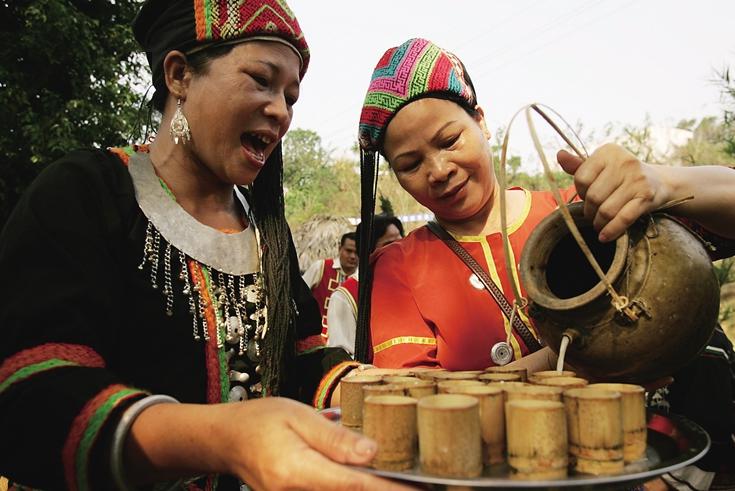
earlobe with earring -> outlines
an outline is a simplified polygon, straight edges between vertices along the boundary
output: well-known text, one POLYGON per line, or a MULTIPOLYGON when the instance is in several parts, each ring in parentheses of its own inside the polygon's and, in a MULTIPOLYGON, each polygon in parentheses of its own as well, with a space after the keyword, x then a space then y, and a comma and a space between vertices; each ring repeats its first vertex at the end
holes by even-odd
POLYGON ((178 144, 180 138, 182 140, 182 144, 186 144, 187 141, 191 141, 191 134, 188 122, 182 110, 181 99, 177 97, 177 107, 170 123, 170 134, 175 144, 178 144))

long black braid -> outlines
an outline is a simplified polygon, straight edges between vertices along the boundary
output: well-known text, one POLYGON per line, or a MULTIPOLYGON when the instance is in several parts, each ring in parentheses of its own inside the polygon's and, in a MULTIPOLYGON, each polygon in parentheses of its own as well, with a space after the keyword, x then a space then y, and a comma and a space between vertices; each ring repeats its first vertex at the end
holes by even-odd
POLYGON ((267 298, 268 311, 267 315, 268 329, 265 337, 261 365, 265 370, 263 374, 263 384, 269 395, 278 395, 285 364, 286 347, 293 338, 295 315, 291 293, 291 285, 289 251, 289 231, 285 216, 283 189, 283 167, 281 145, 280 143, 269 157, 252 186, 252 205, 263 248, 263 274, 267 298))
POLYGON ((361 151, 361 230, 365 232, 360 234, 358 248, 360 277, 358 295, 358 313, 355 350, 356 359, 361 362, 368 363, 372 361, 372 348, 370 338, 370 325, 371 299, 373 272, 369 262, 369 257, 372 252, 373 236, 374 232, 373 227, 378 178, 379 158, 376 151, 361 151))

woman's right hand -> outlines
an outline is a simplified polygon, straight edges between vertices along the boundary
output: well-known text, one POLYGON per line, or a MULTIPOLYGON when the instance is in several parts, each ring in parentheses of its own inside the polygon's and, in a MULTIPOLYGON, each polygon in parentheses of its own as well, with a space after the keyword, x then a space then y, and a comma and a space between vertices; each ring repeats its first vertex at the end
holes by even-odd
POLYGON ((154 405, 143 411, 133 425, 126 446, 126 467, 132 483, 143 483, 205 473, 224 473, 236 476, 255 490, 360 490, 407 491, 411 488, 342 465, 367 465, 375 455, 378 446, 374 441, 338 425, 319 415, 313 408, 289 399, 277 398, 264 398, 244 402, 211 405, 175 404, 154 405))
POLYGON ((230 439, 234 456, 232 472, 254 489, 259 490, 305 489, 326 490, 375 490, 396 491, 412 489, 371 475, 351 469, 341 464, 367 465, 375 455, 378 446, 373 440, 335 424, 315 412, 312 408, 291 400, 278 398, 265 398, 244 403, 228 405, 230 425, 237 420, 230 439))

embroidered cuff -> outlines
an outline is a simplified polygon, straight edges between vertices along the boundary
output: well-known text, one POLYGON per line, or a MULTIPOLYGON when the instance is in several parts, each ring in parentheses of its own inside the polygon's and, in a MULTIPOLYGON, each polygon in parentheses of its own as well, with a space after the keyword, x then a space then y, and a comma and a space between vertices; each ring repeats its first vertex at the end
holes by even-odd
POLYGON ((351 361, 345 361, 335 366, 323 377, 315 394, 313 402, 314 407, 319 410, 326 408, 334 391, 342 378, 353 369, 361 365, 359 362, 351 361))
POLYGON ((73 421, 62 451, 62 459, 65 477, 68 489, 72 491, 80 491, 89 489, 89 480, 88 469, 90 452, 99 434, 101 429, 113 410, 121 404, 133 398, 147 395, 144 391, 119 384, 113 384, 104 389, 86 403, 73 421))

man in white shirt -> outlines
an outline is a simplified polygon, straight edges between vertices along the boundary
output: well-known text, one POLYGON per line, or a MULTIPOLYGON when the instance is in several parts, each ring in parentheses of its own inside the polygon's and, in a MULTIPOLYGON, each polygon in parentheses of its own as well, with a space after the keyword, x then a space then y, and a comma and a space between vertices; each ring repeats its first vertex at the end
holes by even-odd
MULTIPOLYGON (((327 312, 327 322, 330 327, 327 344, 328 347, 341 347, 350 354, 354 356, 358 301, 358 274, 356 273, 338 286, 331 295, 327 312)), ((396 216, 376 215, 374 219, 373 233, 373 242, 371 250, 375 250, 401 239, 404 234, 402 223, 396 216)), ((356 240, 359 244, 359 237, 362 229, 359 224, 355 233, 356 240)))
POLYGON ((320 309, 322 316, 322 325, 321 342, 316 344, 326 345, 326 341, 328 337, 328 327, 327 312, 332 294, 342 282, 353 275, 357 274, 358 259, 355 232, 350 232, 342 235, 337 258, 324 259, 316 261, 309 267, 303 275, 303 279, 311 289, 320 309))

